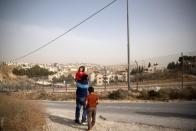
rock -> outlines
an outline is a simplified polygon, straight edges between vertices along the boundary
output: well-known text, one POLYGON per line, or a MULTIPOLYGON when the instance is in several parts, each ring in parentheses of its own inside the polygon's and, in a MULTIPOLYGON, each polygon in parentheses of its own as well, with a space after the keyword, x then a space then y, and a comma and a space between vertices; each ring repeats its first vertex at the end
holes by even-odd
POLYGON ((106 118, 101 115, 98 117, 103 120, 106 120, 106 118))

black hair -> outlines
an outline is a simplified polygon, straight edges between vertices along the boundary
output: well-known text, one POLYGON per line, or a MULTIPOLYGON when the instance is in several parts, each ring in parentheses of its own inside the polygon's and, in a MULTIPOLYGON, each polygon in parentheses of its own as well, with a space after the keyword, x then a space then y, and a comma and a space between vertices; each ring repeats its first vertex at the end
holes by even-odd
POLYGON ((85 66, 80 66, 78 69, 78 73, 80 70, 80 68, 83 68, 82 72, 86 71, 85 70, 85 66))
POLYGON ((88 90, 90 93, 93 92, 94 92, 94 88, 93 87, 89 87, 88 90))
POLYGON ((88 81, 88 75, 86 74, 81 77, 81 81, 88 81))

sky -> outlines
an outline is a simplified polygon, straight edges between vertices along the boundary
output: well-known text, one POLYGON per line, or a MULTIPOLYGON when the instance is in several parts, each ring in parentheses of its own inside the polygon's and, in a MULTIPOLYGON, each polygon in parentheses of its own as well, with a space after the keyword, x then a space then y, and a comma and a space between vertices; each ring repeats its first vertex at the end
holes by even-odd
MULTIPOLYGON (((112 1, 112 0, 37 0, 0 0, 0 61, 8 61, 21 56, 39 47, 66 31, 86 18, 112 1)), ((166 56, 183 52, 196 51, 196 0, 129 0, 129 13, 130 35, 130 57, 131 61, 148 59, 153 58, 158 58, 162 56, 166 56)), ((19 60, 19 62, 45 63, 52 63, 56 62, 64 64, 69 63, 93 63, 106 65, 109 64, 126 64, 127 60, 127 45, 126 22, 126 0, 117 0, 116 2, 91 19, 45 48, 23 59, 19 60)))

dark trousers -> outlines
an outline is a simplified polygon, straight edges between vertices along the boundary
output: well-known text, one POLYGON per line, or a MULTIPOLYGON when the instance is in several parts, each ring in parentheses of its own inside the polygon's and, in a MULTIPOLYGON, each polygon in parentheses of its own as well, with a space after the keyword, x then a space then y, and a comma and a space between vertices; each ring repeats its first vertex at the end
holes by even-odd
POLYGON ((80 116, 80 112, 82 105, 83 107, 83 112, 82 117, 82 121, 86 121, 87 114, 86 107, 85 97, 77 97, 76 100, 76 106, 75 119, 77 121, 79 121, 80 116))
POLYGON ((95 125, 96 117, 96 107, 89 107, 87 110, 88 114, 87 118, 88 116, 88 130, 89 130, 95 125))

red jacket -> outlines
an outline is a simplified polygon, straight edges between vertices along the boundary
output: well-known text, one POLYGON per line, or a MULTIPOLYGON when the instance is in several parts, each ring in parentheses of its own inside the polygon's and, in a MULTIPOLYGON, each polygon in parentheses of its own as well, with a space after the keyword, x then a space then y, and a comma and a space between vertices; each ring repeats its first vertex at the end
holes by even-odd
POLYGON ((77 80, 81 80, 82 76, 87 75, 85 72, 77 72, 75 76, 76 81, 77 80))

